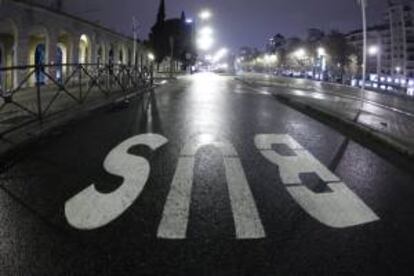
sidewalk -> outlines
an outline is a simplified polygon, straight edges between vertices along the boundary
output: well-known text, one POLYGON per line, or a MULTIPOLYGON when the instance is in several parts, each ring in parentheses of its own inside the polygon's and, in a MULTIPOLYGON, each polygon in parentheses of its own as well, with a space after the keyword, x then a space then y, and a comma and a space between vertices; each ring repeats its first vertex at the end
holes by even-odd
MULTIPOLYGON (((13 126, 13 124, 19 125, 23 122, 28 124, 20 127, 13 131, 0 136, 0 161, 5 157, 7 160, 7 155, 11 152, 21 148, 58 127, 73 120, 79 119, 84 117, 96 110, 113 104, 115 105, 135 97, 139 97, 147 94, 152 88, 150 87, 142 87, 137 89, 123 92, 118 90, 105 97, 97 90, 91 91, 91 95, 88 97, 88 101, 83 104, 74 104, 72 99, 65 95, 55 105, 52 110, 52 114, 40 121, 31 119, 31 116, 20 110, 11 112, 8 117, 4 109, 0 114, 0 131, 13 126)), ((19 102, 27 106, 34 106, 36 101, 36 95, 31 88, 19 95, 19 102)), ((46 89, 41 96, 48 100, 52 98, 55 92, 50 91, 46 89)), ((0 163, 0 171, 2 166, 1 161, 0 163)))
POLYGON ((361 91, 344 86, 328 84, 307 80, 303 80, 264 76, 241 76, 237 78, 242 81, 247 82, 257 88, 266 89, 281 100, 295 108, 308 113, 315 113, 334 120, 336 124, 341 123, 343 127, 352 128, 362 134, 367 135, 380 141, 398 152, 411 159, 414 158, 414 99, 413 101, 369 91, 365 91, 365 102, 361 105, 360 95, 361 91))

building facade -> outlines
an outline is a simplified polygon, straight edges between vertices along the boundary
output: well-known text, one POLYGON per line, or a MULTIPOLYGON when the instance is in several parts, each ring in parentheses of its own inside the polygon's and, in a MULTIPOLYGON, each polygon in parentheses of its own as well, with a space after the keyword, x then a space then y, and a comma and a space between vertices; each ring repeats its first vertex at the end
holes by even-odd
MULTIPOLYGON (((64 3, 60 0, 0 0, 0 68, 44 64, 70 64, 87 63, 100 64, 117 63, 129 65, 147 62, 146 50, 140 43, 134 45, 134 39, 83 19, 64 13, 61 9, 64 3), (136 52, 132 53, 135 47, 136 52)), ((27 74, 24 70, 9 70, 0 72, 0 86, 3 91, 17 86, 27 74)), ((28 84, 32 85, 37 81, 33 75, 28 84)), ((60 74, 66 74, 64 66, 60 74)))
MULTIPOLYGON (((368 28, 368 55, 367 72, 371 74, 376 74, 383 78, 391 77, 404 82, 408 79, 414 79, 414 2, 399 1, 399 3, 390 3, 384 17, 384 24, 368 28)), ((363 35, 362 30, 356 30, 347 35, 348 41, 362 53, 363 43, 363 35)))

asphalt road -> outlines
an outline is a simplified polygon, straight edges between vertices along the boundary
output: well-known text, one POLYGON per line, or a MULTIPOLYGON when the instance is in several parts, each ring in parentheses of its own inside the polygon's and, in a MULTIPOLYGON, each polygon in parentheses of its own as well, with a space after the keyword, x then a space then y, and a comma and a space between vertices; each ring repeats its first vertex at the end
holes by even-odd
POLYGON ((206 74, 197 74, 163 86, 141 101, 135 100, 126 105, 99 110, 93 115, 60 128, 14 157, 7 170, 0 175, 0 275, 275 275, 412 275, 414 270, 414 178, 412 173, 403 170, 329 127, 280 103, 269 93, 260 93, 229 77, 206 74))

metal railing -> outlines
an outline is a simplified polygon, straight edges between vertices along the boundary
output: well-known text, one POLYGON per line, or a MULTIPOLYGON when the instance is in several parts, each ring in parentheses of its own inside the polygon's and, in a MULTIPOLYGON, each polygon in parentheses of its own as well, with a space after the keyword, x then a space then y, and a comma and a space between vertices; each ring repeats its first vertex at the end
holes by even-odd
POLYGON ((0 124, 0 137, 4 135, 31 123, 38 121, 42 122, 46 117, 75 110, 77 107, 113 97, 117 97, 137 91, 143 91, 154 83, 152 69, 118 64, 60 64, 58 65, 35 65, 0 68, 0 124), (19 82, 12 85, 3 83, 7 78, 13 80, 19 78, 19 82))

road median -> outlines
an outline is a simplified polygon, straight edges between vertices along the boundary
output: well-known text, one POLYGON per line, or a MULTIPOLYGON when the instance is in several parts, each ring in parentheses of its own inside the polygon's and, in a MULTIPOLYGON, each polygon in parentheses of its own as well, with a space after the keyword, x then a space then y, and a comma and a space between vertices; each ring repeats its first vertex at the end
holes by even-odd
MULTIPOLYGON (((342 96, 339 94, 331 94, 330 90, 323 92, 310 88, 308 89, 296 87, 287 88, 286 85, 280 85, 276 83, 264 85, 260 82, 239 78, 237 79, 249 85, 255 90, 264 88, 275 96, 277 100, 287 105, 336 129, 348 137, 364 145, 387 158, 391 158, 401 166, 410 168, 414 167, 414 120, 410 113, 404 112, 395 109, 395 106, 387 108, 381 105, 376 105, 368 101, 361 104, 360 100, 347 94, 342 96)), ((383 100, 377 96, 375 100, 383 100)))

